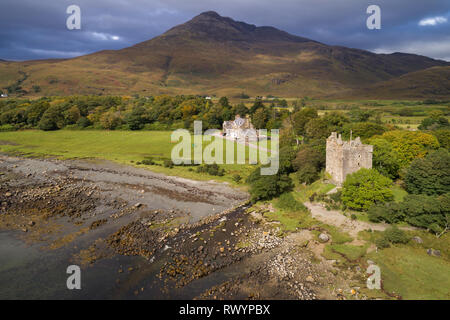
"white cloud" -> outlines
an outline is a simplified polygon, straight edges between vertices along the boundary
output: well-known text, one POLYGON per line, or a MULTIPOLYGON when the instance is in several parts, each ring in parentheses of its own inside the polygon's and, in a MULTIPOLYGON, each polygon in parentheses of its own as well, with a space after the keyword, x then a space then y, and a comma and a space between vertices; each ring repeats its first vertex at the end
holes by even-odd
POLYGON ((94 32, 90 32, 89 34, 93 37, 97 39, 105 41, 110 40, 116 41, 121 39, 119 38, 121 37, 114 35, 112 35, 104 33, 94 32))
POLYGON ((419 26, 434 26, 438 24, 446 23, 447 22, 447 18, 439 16, 436 17, 423 19, 418 22, 419 26))

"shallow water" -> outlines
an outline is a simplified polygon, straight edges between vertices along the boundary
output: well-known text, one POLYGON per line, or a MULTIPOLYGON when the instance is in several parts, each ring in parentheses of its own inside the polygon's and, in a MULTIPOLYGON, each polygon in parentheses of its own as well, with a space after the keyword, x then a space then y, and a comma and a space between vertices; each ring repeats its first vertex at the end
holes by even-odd
POLYGON ((65 273, 67 268, 71 263, 72 253, 70 249, 60 249, 52 251, 42 250, 39 245, 27 245, 20 240, 15 232, 2 232, 0 234, 0 299, 192 299, 211 287, 221 283, 239 274, 239 270, 235 266, 217 271, 205 277, 194 281, 182 288, 171 288, 167 291, 162 289, 162 282, 157 276, 161 266, 165 262, 164 258, 154 261, 150 261, 140 257, 133 257, 117 255, 115 257, 101 260, 92 265, 81 268, 81 290, 68 290, 65 283, 70 275, 65 273), (128 271, 128 267, 133 267, 133 271, 128 271), (124 270, 120 274, 119 269, 124 270))
MULTIPOLYGON (((152 262, 141 257, 116 256, 98 261, 81 269, 81 290, 68 290, 66 284, 67 279, 70 275, 66 273, 67 267, 73 264, 74 255, 78 254, 81 249, 87 249, 96 239, 105 238, 120 227, 139 217, 140 213, 137 211, 78 237, 72 242, 56 250, 43 249, 44 244, 27 244, 20 238, 25 235, 20 231, 0 231, 0 299, 168 299, 177 298, 192 299, 210 287, 219 283, 228 277, 219 271, 210 276, 195 281, 182 289, 171 288, 167 291, 161 280, 157 277, 164 262, 163 258, 152 262), (129 272, 128 267, 134 268, 129 272)), ((196 222, 209 215, 214 215, 233 206, 247 198, 246 194, 219 183, 200 182, 155 174, 146 170, 102 162, 98 164, 84 161, 52 161, 3 157, 4 168, 33 178, 22 177, 20 183, 30 183, 34 179, 59 183, 59 178, 70 176, 78 183, 91 186, 98 186, 101 193, 106 200, 97 204, 94 219, 105 218, 111 214, 111 208, 105 206, 109 199, 122 198, 131 205, 139 203, 149 211, 157 209, 170 210, 175 209, 184 212, 189 222, 196 222)), ((63 218, 53 218, 64 227, 65 234, 75 232, 79 229, 63 218)))

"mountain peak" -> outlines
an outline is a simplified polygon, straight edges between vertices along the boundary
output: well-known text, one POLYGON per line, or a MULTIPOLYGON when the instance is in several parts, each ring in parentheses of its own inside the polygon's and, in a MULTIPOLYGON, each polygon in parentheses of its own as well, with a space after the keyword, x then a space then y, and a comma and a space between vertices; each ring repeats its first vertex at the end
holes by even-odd
POLYGON ((192 38, 213 41, 245 41, 249 42, 260 41, 277 41, 300 42, 311 41, 311 40, 295 36, 283 31, 277 29, 273 27, 258 27, 254 25, 234 20, 228 17, 224 17, 214 11, 206 11, 196 16, 188 22, 177 26, 171 29, 164 34, 165 37, 175 37, 179 36, 185 38, 192 38))
POLYGON ((221 16, 216 12, 214 11, 205 11, 207 12, 202 12, 202 13, 198 15, 198 17, 202 16, 206 17, 221 18, 223 17, 221 16))

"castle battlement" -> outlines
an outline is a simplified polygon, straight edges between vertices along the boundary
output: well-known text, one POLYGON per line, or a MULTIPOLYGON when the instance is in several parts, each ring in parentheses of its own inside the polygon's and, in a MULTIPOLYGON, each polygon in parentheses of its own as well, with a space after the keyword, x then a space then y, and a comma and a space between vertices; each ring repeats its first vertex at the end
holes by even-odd
POLYGON ((373 145, 366 145, 362 143, 360 137, 353 140, 344 141, 341 135, 333 132, 327 140, 326 151, 326 171, 332 176, 333 182, 339 186, 344 182, 347 175, 359 170, 361 168, 372 168, 372 163, 373 145))

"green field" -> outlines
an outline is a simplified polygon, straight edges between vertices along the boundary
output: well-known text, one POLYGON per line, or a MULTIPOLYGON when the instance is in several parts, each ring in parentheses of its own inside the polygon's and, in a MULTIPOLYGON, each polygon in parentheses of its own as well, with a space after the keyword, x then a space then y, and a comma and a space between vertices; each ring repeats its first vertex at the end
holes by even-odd
MULTIPOLYGON (((244 180, 253 169, 253 165, 226 164, 221 166, 226 170, 226 174, 222 177, 195 172, 195 168, 178 166, 167 168, 160 165, 137 165, 136 163, 147 158, 152 158, 161 164, 163 160, 171 158, 171 150, 177 143, 171 141, 171 131, 109 131, 103 130, 81 131, 61 130, 48 132, 35 130, 27 130, 29 131, 0 132, 0 152, 31 157, 55 157, 65 159, 102 159, 135 166, 144 167, 156 172, 161 172, 166 174, 201 180, 207 180, 211 179, 233 183, 232 175, 239 174, 244 180)), ((246 147, 246 159, 248 159, 248 147, 246 147)), ((235 156, 237 152, 237 147, 235 143, 235 156)), ((203 148, 209 144, 204 142, 203 148)))

